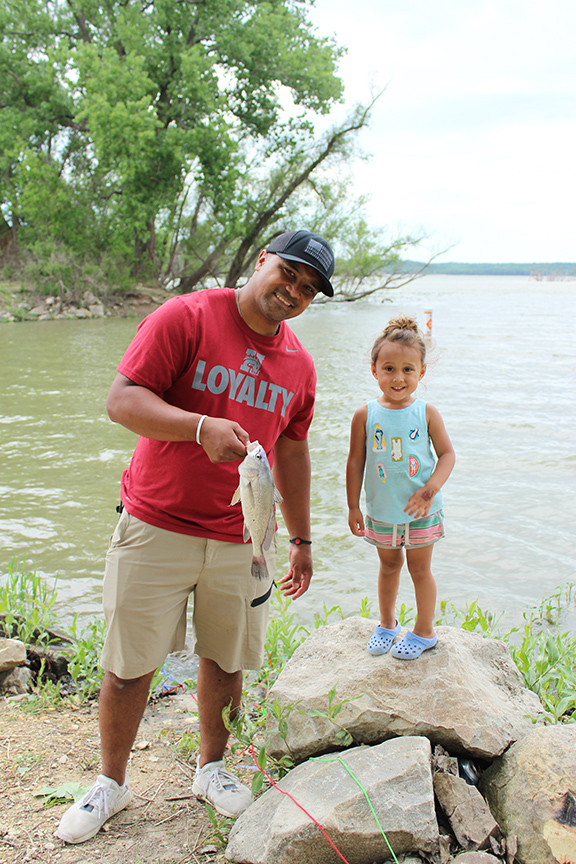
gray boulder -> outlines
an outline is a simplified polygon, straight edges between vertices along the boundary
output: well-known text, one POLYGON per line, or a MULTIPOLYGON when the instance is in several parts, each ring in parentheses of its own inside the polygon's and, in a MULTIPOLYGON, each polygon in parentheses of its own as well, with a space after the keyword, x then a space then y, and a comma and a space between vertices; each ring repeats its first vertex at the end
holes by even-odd
POLYGON ((33 680, 31 670, 26 667, 17 667, 8 671, 0 672, 0 694, 8 696, 15 696, 25 694, 31 692, 33 680))
POLYGON ((501 864, 501 859, 497 858, 490 853, 479 851, 467 852, 457 855, 452 860, 452 864, 501 864))
POLYGON ((527 864, 576 864, 576 723, 539 728, 516 743, 485 772, 481 779, 481 790, 489 802, 491 811, 506 834, 518 835, 517 861, 527 864))
POLYGON ((396 736, 423 735, 453 753, 465 753, 478 758, 490 760, 499 755, 512 743, 530 732, 534 726, 530 720, 543 712, 537 696, 526 688, 505 644, 499 640, 485 639, 462 629, 444 626, 437 627, 438 645, 414 661, 398 661, 389 654, 373 657, 365 649, 374 627, 374 623, 359 617, 351 617, 313 632, 296 651, 271 689, 271 699, 277 697, 288 725, 285 739, 275 733, 269 747, 271 755, 280 756, 288 752, 296 762, 343 745, 342 728, 348 730, 356 743, 373 744, 396 736), (341 707, 332 720, 325 716, 333 687, 332 703, 341 707))
POLYGON ((486 849, 490 847, 490 838, 500 834, 499 827, 495 821, 483 797, 475 787, 466 783, 464 779, 445 772, 437 772, 434 777, 434 790, 439 803, 447 818, 460 846, 467 850, 486 849))
POLYGON ((0 638, 0 672, 8 671, 18 666, 26 660, 26 646, 20 640, 12 639, 0 638))
POLYGON ((351 864, 370 864, 387 860, 392 856, 370 807, 370 803, 396 855, 419 851, 433 853, 438 850, 438 831, 430 766, 431 750, 429 741, 422 737, 406 737, 388 741, 374 747, 359 747, 325 756, 296 767, 277 784, 278 789, 271 788, 238 818, 230 834, 226 855, 228 860, 242 864, 293 864, 300 861, 309 864, 339 864, 340 858, 305 810, 322 826, 334 844, 351 864), (366 791, 367 799, 354 776, 366 791))

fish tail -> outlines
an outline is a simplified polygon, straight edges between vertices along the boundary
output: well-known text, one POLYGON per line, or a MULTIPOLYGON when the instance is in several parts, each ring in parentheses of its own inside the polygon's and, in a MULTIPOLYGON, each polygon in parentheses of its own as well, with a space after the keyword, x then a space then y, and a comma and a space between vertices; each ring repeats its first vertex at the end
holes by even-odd
POLYGON ((263 555, 258 557, 254 556, 252 560, 251 573, 254 578, 260 581, 264 580, 268 578, 268 570, 267 565, 265 559, 263 555))

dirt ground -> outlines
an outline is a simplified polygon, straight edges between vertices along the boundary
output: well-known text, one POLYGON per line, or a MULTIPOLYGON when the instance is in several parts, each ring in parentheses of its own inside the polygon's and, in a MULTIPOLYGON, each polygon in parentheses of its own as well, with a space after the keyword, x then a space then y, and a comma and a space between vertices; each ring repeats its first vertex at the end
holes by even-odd
MULTIPOLYGON (((41 797, 33 794, 43 787, 54 788, 71 781, 90 787, 99 771, 99 735, 96 707, 80 708, 60 707, 38 713, 29 713, 17 703, 0 698, 0 864, 35 862, 39 864, 145 864, 208 864, 225 861, 223 840, 217 836, 228 831, 230 820, 223 820, 214 827, 208 818, 205 806, 192 795, 191 786, 195 756, 183 754, 178 744, 193 737, 198 728, 191 696, 171 696, 147 707, 132 754, 127 774, 135 797, 127 809, 113 817, 95 837, 83 844, 67 845, 53 835, 68 803, 46 808, 41 797)), ((253 775, 248 755, 233 768, 249 786, 253 775)))

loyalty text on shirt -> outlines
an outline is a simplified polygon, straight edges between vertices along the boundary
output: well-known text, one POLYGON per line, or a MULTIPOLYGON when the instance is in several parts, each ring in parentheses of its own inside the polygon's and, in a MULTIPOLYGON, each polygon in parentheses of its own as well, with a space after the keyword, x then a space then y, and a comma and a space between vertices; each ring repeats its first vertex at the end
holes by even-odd
POLYGON ((282 417, 286 416, 285 412, 294 395, 283 387, 264 380, 257 380, 251 376, 217 364, 207 371, 205 361, 199 360, 196 367, 192 384, 192 388, 201 391, 207 390, 214 395, 223 394, 228 388, 228 398, 239 403, 245 402, 249 406, 274 412, 278 403, 282 417))

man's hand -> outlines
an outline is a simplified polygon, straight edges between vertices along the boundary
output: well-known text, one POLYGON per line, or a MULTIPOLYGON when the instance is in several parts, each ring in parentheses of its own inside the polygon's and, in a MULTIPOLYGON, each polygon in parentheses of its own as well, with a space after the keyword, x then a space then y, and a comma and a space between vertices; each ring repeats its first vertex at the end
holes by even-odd
POLYGON ((292 599, 296 599, 307 591, 313 574, 313 566, 312 561, 311 546, 304 544, 297 546, 294 544, 289 544, 289 567, 288 572, 280 581, 279 586, 284 595, 292 599))
POLYGON ((244 458, 246 454, 246 447, 250 439, 248 434, 237 422, 221 418, 207 416, 202 425, 200 439, 200 443, 212 463, 232 461, 244 458))

